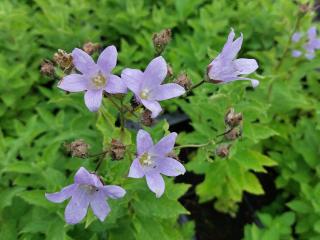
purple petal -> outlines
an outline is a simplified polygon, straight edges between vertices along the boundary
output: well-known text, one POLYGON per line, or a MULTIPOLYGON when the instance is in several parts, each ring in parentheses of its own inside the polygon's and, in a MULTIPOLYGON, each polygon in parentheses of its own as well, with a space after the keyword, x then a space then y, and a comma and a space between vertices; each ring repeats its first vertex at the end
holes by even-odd
POLYGON ((173 132, 168 135, 164 137, 156 144, 154 146, 152 150, 152 152, 158 155, 162 156, 166 155, 172 151, 174 147, 175 142, 177 135, 177 133, 173 132))
POLYGON ((105 199, 104 193, 99 191, 97 192, 95 192, 91 199, 90 203, 91 209, 92 207, 93 212, 98 218, 101 222, 104 221, 104 220, 111 210, 105 199))
POLYGON ((80 167, 80 168, 75 175, 74 180, 75 183, 80 184, 89 185, 97 187, 101 187, 103 186, 99 178, 99 177, 94 174, 89 173, 84 167, 80 167))
POLYGON ((141 101, 144 106, 149 110, 152 112, 151 117, 153 118, 157 117, 162 110, 161 106, 160 105, 157 101, 150 100, 146 100, 142 99, 141 101))
POLYGON ((257 61, 254 59, 249 59, 242 58, 234 60, 235 67, 239 75, 240 74, 249 74, 255 71, 258 67, 257 61))
POLYGON ((234 37, 234 33, 233 30, 232 30, 229 35, 228 40, 223 49, 221 53, 221 57, 229 60, 234 59, 240 50, 242 45, 243 40, 243 36, 241 32, 241 36, 234 41, 235 42, 230 43, 230 39, 234 37))
POLYGON ((165 184, 162 176, 158 173, 154 173, 146 175, 146 178, 147 184, 150 190, 155 193, 157 198, 161 197, 164 192, 165 188, 165 184))
POLYGON ((136 158, 132 163, 130 167, 130 168, 129 172, 128 177, 133 178, 142 178, 144 176, 144 172, 138 158, 136 158))
POLYGON ((144 73, 144 77, 145 77, 142 84, 142 88, 152 89, 155 87, 156 87, 162 83, 165 78, 167 74, 167 66, 166 62, 162 56, 159 56, 151 61, 147 67, 144 73))
POLYGON ((124 82, 121 78, 115 75, 110 74, 107 78, 107 83, 105 89, 106 92, 115 94, 116 93, 126 93, 127 91, 127 87, 124 82))
POLYGON ((181 86, 177 84, 173 83, 169 83, 167 84, 161 85, 152 91, 152 96, 155 100, 160 101, 176 97, 183 95, 185 93, 185 89, 181 86))
POLYGON ((140 129, 138 132, 137 137, 137 154, 140 155, 146 152, 148 152, 148 150, 152 148, 153 144, 152 138, 151 137, 149 133, 144 130, 140 129))
POLYGON ((310 51, 306 53, 305 56, 308 60, 312 60, 315 56, 315 55, 314 51, 310 51))
POLYGON ((77 187, 79 185, 75 184, 71 184, 63 188, 60 192, 52 193, 46 193, 45 196, 49 201, 56 203, 60 203, 72 196, 72 195, 77 187))
POLYGON ((126 191, 122 188, 118 186, 114 185, 107 185, 109 186, 104 186, 102 189, 102 190, 104 194, 104 196, 106 196, 113 199, 123 198, 126 193, 126 191))
POLYGON ((79 74, 72 74, 65 76, 59 83, 57 87, 66 91, 72 92, 76 92, 83 91, 87 89, 87 80, 83 75, 79 74))
POLYGON ((302 35, 300 32, 295 32, 292 36, 291 41, 292 39, 292 42, 296 43, 297 42, 301 39, 302 35))
POLYGON ((86 189, 82 188, 84 187, 79 186, 74 192, 74 193, 71 200, 68 204, 65 210, 65 218, 67 223, 70 224, 75 224, 80 222, 85 216, 86 215, 90 200, 90 196, 87 193, 86 189))
POLYGON ((158 166, 160 173, 161 173, 167 176, 177 176, 185 173, 186 171, 184 166, 178 161, 172 158, 167 157, 165 158, 159 158, 158 160, 159 166, 158 166))
POLYGON ((73 64, 75 65, 75 66, 81 73, 89 75, 93 74, 93 72, 97 72, 98 70, 98 68, 91 57, 87 53, 80 49, 76 48, 72 51, 73 64))
POLYGON ((293 50, 292 52, 292 56, 296 58, 301 56, 302 54, 302 52, 298 50, 293 50))
POLYGON ((238 80, 247 80, 251 81, 252 87, 254 88, 258 86, 259 85, 259 81, 255 79, 248 78, 244 77, 238 77, 237 81, 238 80))
POLYGON ((311 40, 315 39, 317 34, 317 30, 316 27, 312 26, 314 27, 310 27, 308 30, 308 36, 309 40, 311 40))
POLYGON ((123 70, 121 74, 121 77, 126 85, 135 95, 139 95, 140 91, 141 84, 144 78, 144 75, 142 71, 135 69, 131 69, 127 68, 123 70))
POLYGON ((98 59, 97 64, 102 72, 106 75, 109 74, 116 65, 117 61, 117 51, 116 47, 112 45, 104 49, 104 50, 100 55, 98 59))
POLYGON ((103 95, 103 91, 102 89, 96 90, 88 89, 90 90, 87 90, 84 96, 85 102, 86 105, 89 110, 93 112, 98 111, 99 108, 101 104, 103 95))

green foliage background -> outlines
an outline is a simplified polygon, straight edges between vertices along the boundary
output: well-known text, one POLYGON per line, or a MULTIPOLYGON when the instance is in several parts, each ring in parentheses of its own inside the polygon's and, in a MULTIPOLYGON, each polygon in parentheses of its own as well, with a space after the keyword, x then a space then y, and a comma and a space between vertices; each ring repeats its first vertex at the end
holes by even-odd
MULTIPOLYGON (((178 225, 177 219, 180 214, 189 214, 177 200, 188 190, 189 185, 173 183, 172 179, 166 179, 166 193, 159 201, 150 193, 143 180, 132 180, 125 177, 133 157, 135 138, 135 132, 126 132, 126 143, 131 147, 123 161, 115 162, 106 158, 100 172, 106 182, 122 185, 129 193, 120 201, 110 201, 112 211, 104 223, 100 223, 90 212, 83 224, 68 227, 62 218, 65 204, 55 205, 44 199, 44 193, 56 191, 70 183, 76 170, 81 166, 94 169, 95 164, 87 160, 67 157, 61 144, 83 137, 92 147, 91 152, 99 152, 110 143, 111 138, 118 136, 118 130, 114 126, 116 119, 115 109, 106 101, 106 109, 98 114, 90 113, 84 105, 82 94, 67 95, 56 88, 57 81, 40 76, 39 67, 42 59, 51 57, 58 48, 70 51, 88 41, 98 42, 105 46, 112 44, 117 46, 119 54, 117 74, 125 67, 144 69, 146 65, 154 56, 152 33, 168 28, 173 29, 173 39, 163 54, 175 73, 186 71, 194 83, 200 81, 208 64, 222 48, 231 27, 238 33, 244 32, 244 44, 240 56, 258 59, 260 67, 258 73, 253 76, 261 81, 259 87, 253 91, 248 82, 236 82, 228 85, 218 86, 206 84, 196 90, 188 100, 178 99, 162 103, 170 113, 180 107, 190 118, 194 131, 179 134, 178 144, 200 144, 210 141, 217 142, 216 135, 224 131, 223 118, 229 106, 244 114, 243 137, 232 145, 229 159, 213 158, 214 146, 201 148, 190 155, 187 170, 205 175, 205 180, 195 188, 200 202, 215 200, 213 208, 235 216, 244 191, 261 196, 265 191, 254 173, 267 173, 265 167, 274 167, 278 174, 275 184, 280 191, 275 201, 261 210, 259 217, 265 227, 247 225, 244 230, 244 239, 252 240, 271 239, 320 239, 320 179, 319 150, 320 131, 319 78, 316 69, 320 64, 318 55, 314 60, 294 59, 290 56, 291 47, 289 40, 299 18, 298 30, 305 31, 313 24, 314 13, 310 12, 302 17, 297 4, 287 0, 226 0, 216 1, 194 0, 172 0, 154 1, 132 0, 94 0, 90 1, 64 0, 3 0, 0 4, 0 87, 0 240, 23 239, 160 239, 191 239, 194 233, 194 222, 178 225)), ((160 121, 151 131, 154 138, 159 140, 168 130, 167 121, 160 121)))

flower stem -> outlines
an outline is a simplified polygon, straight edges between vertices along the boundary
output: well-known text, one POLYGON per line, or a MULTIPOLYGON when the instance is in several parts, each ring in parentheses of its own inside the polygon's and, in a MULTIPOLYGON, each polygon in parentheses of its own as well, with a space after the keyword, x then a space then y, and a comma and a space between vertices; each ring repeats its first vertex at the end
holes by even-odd
POLYGON ((204 144, 196 144, 182 145, 174 147, 175 149, 190 148, 198 148, 207 146, 213 143, 213 141, 210 141, 204 144))
POLYGON ((196 84, 195 84, 192 86, 190 88, 186 93, 187 96, 191 91, 205 83, 206 82, 203 78, 203 80, 196 84))
POLYGON ((94 171, 95 172, 97 172, 103 161, 107 153, 108 152, 104 152, 104 154, 100 154, 98 162, 94 171))

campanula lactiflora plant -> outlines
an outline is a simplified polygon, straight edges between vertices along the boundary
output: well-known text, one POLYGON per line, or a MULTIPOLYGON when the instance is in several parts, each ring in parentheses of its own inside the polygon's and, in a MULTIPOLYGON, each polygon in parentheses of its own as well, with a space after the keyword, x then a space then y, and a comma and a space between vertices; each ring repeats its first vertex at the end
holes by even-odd
POLYGON ((320 113, 319 69, 318 1, 257 0, 253 1, 233 0, 210 1, 198 0, 147 1, 143 0, 42 1, 15 1, 3 0, 0 4, 0 86, 0 240, 31 239, 65 240, 100 239, 112 240, 187 239, 243 239, 247 240, 318 239, 320 234, 319 169, 320 113))

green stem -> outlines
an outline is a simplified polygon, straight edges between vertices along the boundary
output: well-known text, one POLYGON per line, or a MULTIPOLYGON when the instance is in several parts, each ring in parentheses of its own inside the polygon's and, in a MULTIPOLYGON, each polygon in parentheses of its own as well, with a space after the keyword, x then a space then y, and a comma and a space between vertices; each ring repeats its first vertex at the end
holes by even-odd
POLYGON ((198 83, 190 87, 190 88, 186 93, 187 96, 191 91, 200 86, 206 82, 207 81, 203 80, 198 83))
POLYGON ((174 149, 190 148, 198 148, 207 146, 213 143, 211 140, 210 142, 203 144, 196 144, 182 145, 174 147, 174 149))

